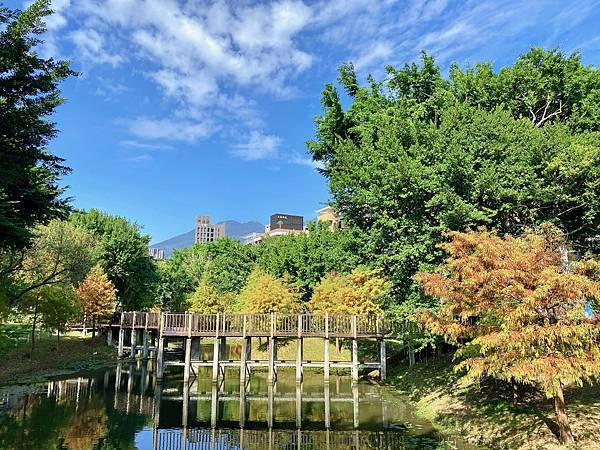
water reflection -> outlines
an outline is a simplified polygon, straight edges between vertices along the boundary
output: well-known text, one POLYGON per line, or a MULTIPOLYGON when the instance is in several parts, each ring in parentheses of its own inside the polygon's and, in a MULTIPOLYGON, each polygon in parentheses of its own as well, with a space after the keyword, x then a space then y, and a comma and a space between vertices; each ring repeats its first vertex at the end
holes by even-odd
POLYGON ((212 385, 209 369, 200 368, 188 385, 183 383, 180 368, 170 368, 162 382, 157 384, 153 365, 139 362, 130 364, 120 364, 114 369, 7 391, 0 395, 0 449, 42 448, 97 449, 304 449, 455 448, 455 444, 442 440, 426 422, 416 418, 405 404, 390 397, 379 387, 366 383, 353 386, 348 376, 334 376, 329 384, 323 384, 322 375, 306 373, 302 384, 296 384, 294 371, 281 371, 275 384, 267 383, 265 374, 255 373, 245 385, 240 385, 238 370, 226 370, 224 380, 218 385, 212 385))

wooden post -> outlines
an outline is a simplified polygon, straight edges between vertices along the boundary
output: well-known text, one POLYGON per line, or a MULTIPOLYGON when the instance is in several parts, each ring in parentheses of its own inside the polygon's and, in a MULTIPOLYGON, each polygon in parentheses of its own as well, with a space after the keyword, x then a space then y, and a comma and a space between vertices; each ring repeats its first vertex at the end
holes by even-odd
POLYGON ((268 386, 268 425, 269 429, 272 429, 274 421, 274 387, 272 383, 269 383, 268 386))
POLYGON ((215 384, 218 382, 219 364, 219 334, 219 315, 217 312, 216 319, 216 329, 213 347, 213 352, 212 383, 215 384))
POLYGON ((358 386, 357 384, 353 384, 352 388, 353 400, 353 425, 356 430, 359 426, 359 403, 358 386))
POLYGON ((330 391, 329 382, 325 382, 327 383, 324 383, 324 392, 325 414, 325 425, 326 429, 330 429, 330 391))
POLYGON ((246 368, 247 346, 248 344, 246 336, 246 329, 247 325, 246 318, 246 314, 243 317, 243 325, 242 342, 240 360, 240 383, 241 389, 244 388, 246 380, 246 368))
POLYGON ((148 330, 144 328, 143 333, 143 344, 142 357, 145 361, 148 357, 149 353, 149 341, 148 330))
POLYGON ((158 341, 157 360, 157 371, 156 378, 159 383, 162 380, 163 376, 164 367, 164 340, 163 333, 164 327, 165 315, 163 312, 160 317, 160 321, 158 341))
POLYGON ((132 326, 131 333, 131 339, 130 345, 131 343, 130 352, 130 358, 135 358, 136 356, 136 331, 135 327, 136 321, 136 312, 133 312, 132 326))
MULTIPOLYGON (((191 333, 191 320, 187 320, 188 335, 185 341, 185 351, 184 374, 184 383, 188 383, 189 379, 190 372, 191 358, 192 342, 191 333)), ((189 315, 185 315, 186 319, 190 319, 189 315)), ((187 388, 184 386, 184 390, 187 388)))
POLYGON ((386 347, 385 338, 384 340, 383 338, 379 340, 379 345, 380 367, 380 378, 382 381, 386 379, 387 372, 386 363, 386 347))
POLYGON ((354 314, 352 317, 352 331, 353 335, 352 344, 352 382, 354 383, 358 382, 358 360, 357 337, 357 330, 356 317, 354 314))
MULTIPOLYGON (((211 427, 214 431, 216 427, 217 423, 218 403, 218 396, 217 387, 214 382, 212 386, 211 405, 211 427)), ((214 436, 211 442, 215 443, 214 436)), ((219 342, 217 338, 215 342, 219 342)))
POLYGON ((112 328, 109 324, 109 326, 107 330, 107 344, 108 346, 112 346, 112 342, 113 338, 112 333, 112 328))
POLYGON ((118 356, 120 359, 123 355, 124 335, 123 324, 123 320, 124 312, 121 312, 120 325, 119 330, 118 351, 118 356))
POLYGON ((299 382, 296 385, 296 425, 298 429, 300 429, 302 424, 302 386, 299 382))
POLYGON ((303 348, 302 325, 302 316, 300 313, 298 317, 297 341, 296 366, 296 383, 301 383, 303 376, 303 369, 302 365, 303 357, 303 348))
POLYGON ((124 351, 124 338, 125 330, 122 328, 120 328, 119 331, 118 350, 118 356, 119 358, 123 357, 124 351))
POLYGON ((325 328, 324 351, 324 382, 329 383, 330 374, 329 359, 329 317, 327 312, 325 315, 325 328))
POLYGON ((274 321, 275 323, 274 317, 274 313, 271 313, 271 321, 270 336, 268 339, 268 360, 269 358, 268 365, 269 365, 268 370, 268 380, 267 378, 268 383, 273 383, 275 380, 275 353, 276 341, 274 335, 274 321))

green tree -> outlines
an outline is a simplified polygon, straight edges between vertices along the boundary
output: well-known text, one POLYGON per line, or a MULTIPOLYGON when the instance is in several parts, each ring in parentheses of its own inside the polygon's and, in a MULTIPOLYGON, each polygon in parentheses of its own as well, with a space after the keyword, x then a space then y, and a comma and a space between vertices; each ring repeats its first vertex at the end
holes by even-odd
POLYGON ((81 316, 81 310, 73 288, 70 284, 61 284, 57 285, 51 285, 43 287, 43 300, 39 306, 39 311, 41 322, 44 328, 49 331, 56 331, 57 335, 57 348, 58 348, 61 333, 67 332, 67 324, 81 316))
POLYGON ((148 254, 149 236, 141 234, 141 227, 122 217, 110 215, 98 210, 93 209, 87 212, 77 212, 71 215, 71 222, 77 226, 86 229, 95 235, 97 240, 97 255, 101 265, 117 291, 118 301, 124 310, 145 310, 155 302, 154 287, 157 280, 156 266, 148 254))
POLYGON ((297 295, 288 285, 283 279, 278 278, 257 266, 250 274, 247 284, 239 295, 238 300, 240 306, 243 311, 249 313, 297 313, 302 310, 302 306, 297 295))
POLYGON ((309 234, 302 234, 268 237, 256 248, 258 265, 278 277, 287 279, 304 301, 308 301, 311 297, 314 288, 325 275, 332 271, 349 272, 360 264, 363 260, 356 238, 355 231, 346 229, 330 231, 326 223, 317 224, 310 223, 308 227, 309 234))
POLYGON ((600 135, 591 128, 575 125, 585 104, 591 108, 587 115, 592 115, 599 70, 582 66, 577 56, 566 57, 556 51, 544 52, 535 49, 521 57, 513 67, 494 73, 489 65, 461 73, 455 65, 450 80, 444 80, 431 57, 424 55, 422 66, 408 65, 398 70, 388 67, 389 74, 385 81, 356 88, 347 64, 341 70, 340 80, 352 98, 351 106, 344 112, 335 87, 327 84, 322 97, 325 113, 316 119, 316 139, 308 144, 314 159, 323 163, 335 206, 349 226, 359 230, 357 236, 365 262, 382 268, 393 285, 393 292, 400 302, 393 307, 396 314, 407 316, 418 306, 431 306, 432 299, 424 297, 412 277, 417 271, 429 271, 442 261, 443 255, 438 246, 447 230, 460 230, 479 225, 493 226, 501 233, 517 234, 527 227, 550 221, 565 231, 569 245, 581 252, 592 249, 600 224, 600 135), (528 99, 513 104, 510 94, 520 82, 528 83, 524 94, 528 99), (538 67, 531 80, 524 78, 528 66, 538 67), (577 80, 581 81, 581 93, 570 97, 577 80), (525 114, 530 107, 538 109, 543 109, 533 117, 525 114), (542 96, 544 86, 551 86, 547 98, 542 96), (552 114, 563 107, 567 113, 552 114))
POLYGON ((12 278, 13 287, 9 295, 9 304, 14 305, 19 302, 24 295, 46 285, 59 284, 68 284, 76 286, 81 283, 95 262, 95 241, 93 235, 85 230, 79 229, 67 221, 55 219, 47 225, 37 227, 31 245, 26 250, 9 253, 11 260, 9 274, 12 278))
POLYGON ((160 279, 157 296, 164 309, 175 310, 181 310, 185 308, 185 303, 197 289, 204 277, 207 283, 220 294, 237 294, 245 285, 255 260, 254 248, 228 238, 224 238, 211 243, 197 244, 185 249, 175 251, 170 259, 159 266, 160 279))
POLYGON ((33 226, 67 215, 69 199, 62 197, 64 189, 59 186, 60 177, 69 172, 62 159, 48 151, 48 144, 57 134, 56 125, 49 118, 64 100, 60 95, 59 84, 76 73, 69 68, 69 62, 40 58, 35 49, 41 42, 39 37, 45 30, 43 19, 51 13, 49 0, 37 0, 22 12, 10 10, 0 5, 0 246, 11 246, 21 248, 28 244, 33 226))

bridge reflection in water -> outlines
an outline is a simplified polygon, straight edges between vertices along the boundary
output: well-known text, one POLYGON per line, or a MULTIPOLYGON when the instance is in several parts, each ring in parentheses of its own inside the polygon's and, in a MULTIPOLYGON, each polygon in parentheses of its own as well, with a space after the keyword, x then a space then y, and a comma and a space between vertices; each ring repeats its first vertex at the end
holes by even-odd
POLYGON ((111 396, 113 409, 148 417, 152 427, 152 448, 159 450, 224 449, 370 449, 437 448, 438 441, 431 429, 406 421, 405 406, 398 402, 390 402, 381 388, 369 385, 352 383, 350 377, 333 377, 331 383, 323 383, 320 375, 307 376, 302 384, 295 383, 293 370, 287 378, 283 372, 276 383, 270 383, 258 374, 242 386, 234 371, 219 384, 210 383, 210 378, 200 376, 188 384, 182 383, 180 374, 173 370, 157 383, 155 365, 140 361, 128 363, 119 363, 115 371, 106 371, 103 378, 80 378, 47 383, 47 396, 56 396, 58 402, 68 396, 77 403, 101 389, 107 399, 111 396), (390 421, 388 407, 394 410, 390 421))

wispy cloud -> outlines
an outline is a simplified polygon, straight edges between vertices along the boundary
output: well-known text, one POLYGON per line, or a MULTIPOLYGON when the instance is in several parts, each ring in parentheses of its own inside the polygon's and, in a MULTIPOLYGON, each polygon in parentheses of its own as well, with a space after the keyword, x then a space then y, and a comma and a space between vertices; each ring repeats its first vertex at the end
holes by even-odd
POLYGON ((277 136, 264 134, 261 132, 255 130, 250 133, 247 142, 234 145, 231 150, 234 155, 244 160, 249 161, 268 159, 276 159, 279 155, 279 148, 282 140, 277 136))
POLYGON ((160 144, 152 143, 140 142, 133 140, 122 140, 119 144, 125 147, 141 149, 148 150, 175 150, 174 146, 166 144, 160 144))

